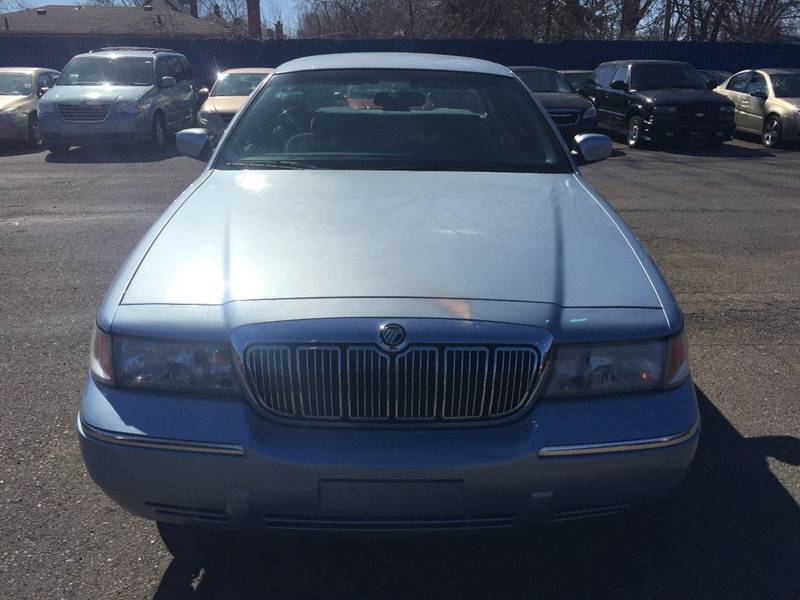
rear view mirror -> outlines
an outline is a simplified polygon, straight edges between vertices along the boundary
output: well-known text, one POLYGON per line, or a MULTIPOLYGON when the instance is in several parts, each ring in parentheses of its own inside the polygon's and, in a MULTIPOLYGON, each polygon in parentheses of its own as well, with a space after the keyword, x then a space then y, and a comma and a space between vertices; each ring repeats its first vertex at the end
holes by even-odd
POLYGON ((579 155, 583 162, 587 163, 596 162, 608 158, 612 153, 612 144, 611 140, 608 136, 600 134, 580 134, 575 136, 575 146, 579 155))
POLYGON ((182 154, 194 158, 202 160, 209 160, 211 152, 211 146, 209 132, 207 129, 199 128, 191 128, 179 131, 176 135, 176 144, 177 150, 182 154))

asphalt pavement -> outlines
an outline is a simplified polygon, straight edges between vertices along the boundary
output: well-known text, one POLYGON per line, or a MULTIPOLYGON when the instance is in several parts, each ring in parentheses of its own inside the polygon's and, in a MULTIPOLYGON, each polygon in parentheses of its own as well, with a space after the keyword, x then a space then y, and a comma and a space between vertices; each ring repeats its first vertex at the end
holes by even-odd
POLYGON ((683 489, 657 507, 617 520, 581 527, 538 530, 527 536, 431 540, 299 540, 245 541, 216 561, 191 563, 173 560, 163 547, 153 523, 128 516, 93 485, 82 465, 75 430, 76 409, 86 370, 89 337, 96 308, 116 269, 156 217, 202 171, 202 164, 167 151, 156 157, 119 148, 89 151, 75 148, 64 159, 13 147, 0 152, 0 598, 214 598, 483 598, 799 598, 800 594, 800 416, 797 381, 800 373, 800 149, 766 150, 754 140, 736 140, 717 152, 633 150, 617 145, 612 159, 582 168, 586 177, 622 214, 659 265, 684 311, 691 345, 692 368, 700 397, 704 429, 697 460, 683 489))

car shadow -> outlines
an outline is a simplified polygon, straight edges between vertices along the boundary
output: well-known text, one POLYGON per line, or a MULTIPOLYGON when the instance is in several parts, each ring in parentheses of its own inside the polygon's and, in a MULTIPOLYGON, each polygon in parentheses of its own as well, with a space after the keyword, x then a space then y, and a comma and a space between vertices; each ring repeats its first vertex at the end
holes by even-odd
POLYGON ((174 559, 163 576, 153 599, 294 598, 528 598, 796 598, 800 592, 797 566, 800 562, 800 507, 769 469, 768 459, 800 466, 800 439, 788 437, 743 438, 699 389, 703 431, 698 456, 683 488, 668 501, 618 520, 599 522, 578 527, 535 530, 523 536, 415 540, 292 539, 265 541, 241 541, 235 548, 206 561, 190 562, 174 559))
POLYGON ((30 144, 22 142, 8 142, 0 144, 0 157, 26 155, 40 153, 44 151, 42 148, 37 148, 30 144))
POLYGON ((81 146, 73 147, 67 152, 56 154, 48 152, 45 158, 47 163, 68 164, 105 164, 155 162, 178 156, 179 154, 173 142, 169 142, 162 150, 158 151, 141 146, 128 144, 112 145, 81 146))
POLYGON ((652 148, 672 154, 687 156, 727 158, 737 159, 766 158, 775 156, 774 152, 766 148, 748 147, 728 142, 717 148, 710 148, 694 145, 680 145, 676 144, 652 148))

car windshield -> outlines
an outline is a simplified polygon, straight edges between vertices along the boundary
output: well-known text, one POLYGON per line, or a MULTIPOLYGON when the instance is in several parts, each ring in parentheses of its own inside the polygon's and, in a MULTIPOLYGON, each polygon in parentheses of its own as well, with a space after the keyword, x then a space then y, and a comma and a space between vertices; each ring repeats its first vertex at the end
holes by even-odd
POLYGON ((91 85, 148 86, 152 84, 154 59, 149 57, 116 57, 85 56, 75 58, 65 67, 57 82, 57 86, 91 85))
POLYGON ((702 77, 692 66, 684 64, 676 64, 663 63, 659 64, 633 64, 631 71, 631 89, 641 90, 673 88, 706 89, 706 85, 702 77))
POLYGON ((593 76, 593 72, 589 71, 583 71, 579 72, 563 73, 563 76, 574 89, 578 89, 584 84, 590 81, 593 76))
POLYGON ((569 83, 560 72, 541 69, 543 70, 523 70, 517 71, 517 74, 531 91, 536 92, 548 92, 571 93, 573 90, 569 83))
POLYGON ((273 76, 237 123, 218 153, 215 167, 224 169, 285 168, 503 171, 530 172, 571 172, 571 166, 552 129, 523 86, 513 78, 473 73, 414 70, 360 70, 322 70, 286 73, 273 76))
POLYGON ((776 97, 785 98, 800 98, 800 73, 793 73, 789 74, 779 74, 771 76, 774 94, 776 97))
POLYGON ((0 95, 25 96, 31 94, 33 89, 32 76, 28 74, 14 73, 0 73, 0 95))
POLYGON ((217 80, 211 91, 211 96, 248 96, 263 80, 267 75, 263 73, 223 73, 217 80))

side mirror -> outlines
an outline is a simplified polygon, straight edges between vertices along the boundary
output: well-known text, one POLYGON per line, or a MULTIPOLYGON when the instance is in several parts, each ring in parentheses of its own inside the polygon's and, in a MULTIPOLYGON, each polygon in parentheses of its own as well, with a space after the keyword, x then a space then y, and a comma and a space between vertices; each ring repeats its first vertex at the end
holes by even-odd
POLYGON ((628 91, 628 84, 623 81, 617 80, 611 82, 610 87, 615 90, 622 91, 628 91))
POLYGON ((611 140, 608 136, 600 134, 580 134, 575 136, 574 140, 578 155, 584 163, 596 162, 608 158, 612 153, 612 144, 611 140))
POLYGON ((37 90, 37 97, 41 98, 50 88, 46 86, 43 86, 37 90))
POLYGON ((197 92, 198 95, 203 97, 207 97, 209 95, 210 91, 207 87, 201 87, 197 92))
POLYGON ((176 86, 176 79, 171 76, 163 76, 160 81, 159 86, 162 88, 168 88, 176 86))
POLYGON ((754 91, 750 93, 750 96, 761 100, 765 100, 767 99, 767 95, 765 92, 761 91, 754 91))
POLYGON ((177 150, 182 154, 194 158, 202 160, 210 159, 211 149, 210 137, 208 129, 198 128, 191 128, 179 131, 176 135, 176 144, 177 150))

